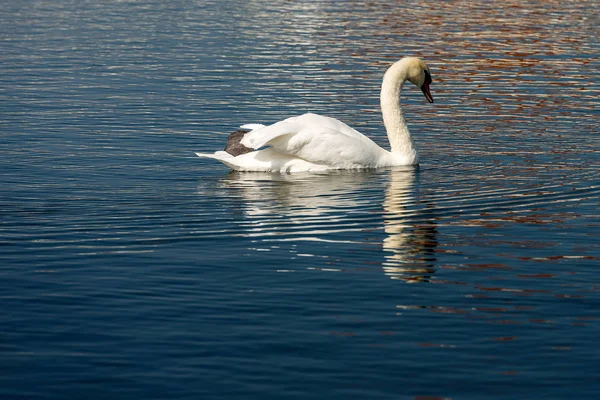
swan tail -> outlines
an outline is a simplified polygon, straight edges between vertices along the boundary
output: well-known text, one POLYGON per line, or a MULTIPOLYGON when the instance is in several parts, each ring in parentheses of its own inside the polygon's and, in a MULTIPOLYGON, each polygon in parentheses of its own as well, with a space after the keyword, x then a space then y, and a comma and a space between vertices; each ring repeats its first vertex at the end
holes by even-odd
POLYGON ((241 144, 252 149, 258 149, 268 144, 272 140, 283 135, 298 132, 298 125, 287 121, 281 121, 272 125, 253 130, 245 135, 241 141, 241 144))
POLYGON ((213 159, 219 161, 234 170, 241 171, 270 171, 281 168, 277 165, 277 157, 275 152, 271 149, 266 149, 259 152, 255 152, 238 156, 234 156, 224 151, 218 151, 214 153, 195 153, 198 157, 213 159), (264 152, 266 160, 261 160, 257 159, 257 155, 262 152, 264 152))
POLYGON ((239 170, 239 167, 235 161, 236 157, 224 151, 217 151, 214 153, 200 153, 196 152, 195 154, 199 157, 204 158, 208 158, 217 160, 235 170, 239 170))
POLYGON ((197 152, 195 153, 198 157, 215 159, 220 161, 227 160, 234 158, 234 156, 224 151, 217 151, 213 153, 201 153, 197 152))

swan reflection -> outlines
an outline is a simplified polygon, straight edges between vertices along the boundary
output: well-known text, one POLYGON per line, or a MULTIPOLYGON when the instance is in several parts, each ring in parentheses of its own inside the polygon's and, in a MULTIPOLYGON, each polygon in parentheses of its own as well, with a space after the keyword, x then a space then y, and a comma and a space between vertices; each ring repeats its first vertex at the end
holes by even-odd
POLYGON ((343 209, 352 214, 357 208, 371 205, 372 199, 363 195, 365 181, 375 177, 375 172, 353 172, 341 171, 317 173, 301 173, 289 174, 253 172, 241 172, 232 171, 221 182, 222 186, 233 189, 242 196, 245 201, 245 213, 248 218, 257 222, 270 222, 269 217, 277 218, 287 217, 287 221, 298 224, 307 222, 308 217, 325 217, 339 220, 343 218, 343 209))
POLYGON ((435 271, 436 230, 431 206, 415 197, 416 171, 410 168, 387 171, 340 171, 317 174, 280 174, 231 172, 219 182, 219 186, 243 200, 242 211, 245 217, 239 223, 246 237, 255 237, 265 241, 295 241, 308 240, 366 245, 372 245, 374 241, 383 248, 383 272, 393 279, 400 279, 410 282, 427 281, 435 271), (377 233, 383 230, 385 234, 383 240, 377 233), (382 200, 383 187, 385 191, 382 200))
POLYGON ((436 226, 434 221, 432 207, 415 196, 415 173, 408 174, 403 171, 391 171, 390 178, 383 203, 384 215, 384 228, 386 235, 383 241, 383 248, 385 252, 384 272, 393 279, 400 279, 410 282, 428 281, 435 270, 435 249, 438 245, 436 226))

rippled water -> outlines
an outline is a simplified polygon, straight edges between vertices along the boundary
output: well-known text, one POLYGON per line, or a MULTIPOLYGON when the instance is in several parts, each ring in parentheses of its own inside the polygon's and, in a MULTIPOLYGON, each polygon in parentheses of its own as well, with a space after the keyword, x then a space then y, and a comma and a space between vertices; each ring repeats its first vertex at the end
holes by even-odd
POLYGON ((600 355, 597 343, 600 325, 599 156, 599 9, 596 1, 412 2, 273 1, 110 2, 6 1, 0 12, 0 155, 0 302, 0 395, 3 399, 70 398, 366 398, 370 399, 595 398, 599 387, 600 355), (378 106, 378 91, 384 68, 405 54, 423 56, 432 70, 434 105, 427 104, 418 90, 408 85, 401 100, 423 162, 419 168, 315 174, 240 174, 193 154, 221 149, 229 132, 246 122, 266 123, 310 111, 337 117, 387 147, 378 106))

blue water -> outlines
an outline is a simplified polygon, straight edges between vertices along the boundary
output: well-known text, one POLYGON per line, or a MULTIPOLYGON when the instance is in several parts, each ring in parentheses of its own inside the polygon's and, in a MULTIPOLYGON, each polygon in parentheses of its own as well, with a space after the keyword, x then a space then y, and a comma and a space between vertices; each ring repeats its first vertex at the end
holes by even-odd
POLYGON ((595 1, 422 2, 216 1, 85 2, 81 1, 6 1, 0 11, 0 297, 0 399, 236 399, 551 399, 596 398, 600 387, 600 227, 599 10, 595 1), (228 133, 247 122, 268 123, 310 111, 342 119, 386 148, 387 142, 378 107, 378 91, 384 68, 404 55, 421 55, 432 69, 434 105, 427 104, 418 89, 406 86, 401 103, 423 160, 419 168, 315 174, 240 174, 193 154, 223 149, 228 133))

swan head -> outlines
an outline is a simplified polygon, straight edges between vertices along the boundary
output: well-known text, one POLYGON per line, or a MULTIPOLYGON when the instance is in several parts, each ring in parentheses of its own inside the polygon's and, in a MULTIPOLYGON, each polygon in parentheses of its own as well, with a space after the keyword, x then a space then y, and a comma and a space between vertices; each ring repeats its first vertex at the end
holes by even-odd
POLYGON ((406 79, 420 88, 428 101, 428 102, 433 103, 433 98, 430 92, 430 85, 432 80, 429 68, 424 61, 416 57, 407 57, 401 60, 405 67, 407 75, 406 74, 406 79))

